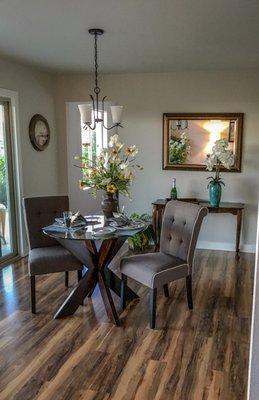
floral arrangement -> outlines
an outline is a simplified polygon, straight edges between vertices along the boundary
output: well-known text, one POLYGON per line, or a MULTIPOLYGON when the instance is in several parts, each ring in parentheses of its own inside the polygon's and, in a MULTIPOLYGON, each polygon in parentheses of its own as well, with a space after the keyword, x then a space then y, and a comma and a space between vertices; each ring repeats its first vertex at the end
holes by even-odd
POLYGON ((134 236, 128 238, 128 240, 129 248, 134 251, 143 251, 148 249, 154 241, 154 233, 152 223, 152 218, 147 214, 140 214, 142 215, 135 213, 131 214, 130 219, 134 221, 143 221, 148 224, 147 228, 143 231, 134 235, 134 236))
POLYGON ((124 148, 124 144, 121 143, 117 134, 110 136, 109 147, 102 150, 99 156, 92 160, 85 155, 81 157, 76 157, 76 159, 80 159, 81 163, 80 167, 83 174, 83 178, 80 182, 80 189, 92 189, 92 193, 95 197, 98 190, 103 190, 110 194, 119 193, 129 196, 129 188, 134 180, 134 176, 133 172, 135 168, 144 169, 139 165, 133 163, 138 152, 138 150, 135 145, 124 148))
POLYGON ((182 164, 186 161, 187 157, 190 153, 190 147, 189 140, 187 137, 185 132, 183 132, 180 137, 172 136, 171 140, 169 142, 169 162, 173 164, 182 164))
POLYGON ((232 151, 227 149, 229 144, 227 140, 225 139, 221 139, 217 140, 212 148, 212 153, 208 155, 205 161, 206 169, 210 171, 212 171, 215 167, 215 177, 209 177, 206 179, 210 179, 210 182, 217 182, 223 185, 224 185, 224 183, 220 177, 220 167, 222 166, 226 168, 226 169, 230 169, 234 165, 235 157, 232 151))

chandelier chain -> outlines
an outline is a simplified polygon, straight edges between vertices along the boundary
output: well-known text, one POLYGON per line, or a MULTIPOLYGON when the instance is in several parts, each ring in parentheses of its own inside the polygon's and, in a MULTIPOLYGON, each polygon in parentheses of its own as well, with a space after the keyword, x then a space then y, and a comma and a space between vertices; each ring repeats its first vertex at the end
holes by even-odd
MULTIPOLYGON (((99 123, 107 130, 110 130, 116 127, 122 127, 121 123, 116 118, 112 117, 115 120, 113 126, 105 126, 104 120, 104 116, 105 102, 106 96, 103 97, 99 104, 99 95, 101 90, 98 84, 99 73, 98 72, 99 67, 98 62, 98 50, 97 41, 99 35, 103 35, 104 31, 105 30, 97 28, 93 28, 88 30, 89 34, 94 35, 94 69, 95 67, 94 75, 95 79, 94 80, 95 85, 94 90, 94 95, 90 94, 90 97, 92 101, 92 109, 88 110, 89 105, 86 106, 87 110, 87 116, 83 116, 83 118, 87 118, 84 124, 84 129, 89 129, 93 131, 99 123), (92 116, 89 118, 89 110, 92 116), (93 124, 91 123, 93 119, 93 124)), ((123 107, 119 106, 117 107, 120 109, 123 107)), ((116 109, 116 106, 112 107, 116 109)), ((82 119, 82 113, 81 116, 82 119)))
POLYGON ((98 56, 97 39, 97 35, 98 37, 97 32, 94 37, 95 38, 94 42, 95 54, 95 89, 95 93, 99 93, 100 92, 100 88, 98 86, 98 66, 99 68, 98 61, 98 56))

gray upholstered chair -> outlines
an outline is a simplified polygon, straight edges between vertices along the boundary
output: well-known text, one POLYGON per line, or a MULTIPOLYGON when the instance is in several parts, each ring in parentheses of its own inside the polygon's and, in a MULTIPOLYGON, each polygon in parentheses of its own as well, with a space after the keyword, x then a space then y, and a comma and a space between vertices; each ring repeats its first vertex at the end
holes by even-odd
POLYGON ((194 254, 199 233, 202 221, 208 212, 207 208, 194 204, 177 201, 170 201, 166 205, 162 223, 160 251, 155 253, 151 253, 135 255, 123 258, 120 265, 122 275, 121 294, 122 308, 125 309, 125 290, 127 282, 127 276, 150 288, 150 327, 155 329, 156 315, 156 303, 157 289, 163 286, 165 295, 169 297, 168 283, 181 278, 186 278, 187 297, 189 309, 193 309, 192 292, 192 274, 194 254))
POLYGON ((42 233, 42 228, 52 223, 56 217, 61 217, 63 211, 69 210, 69 200, 67 196, 51 196, 49 197, 44 197, 24 198, 23 204, 24 206, 24 213, 30 250, 28 266, 31 284, 31 307, 32 313, 36 313, 35 278, 35 276, 45 274, 59 272, 65 272, 65 284, 68 288, 68 271, 78 270, 78 279, 81 279, 81 271, 82 265, 68 250, 63 247, 54 239, 42 233))

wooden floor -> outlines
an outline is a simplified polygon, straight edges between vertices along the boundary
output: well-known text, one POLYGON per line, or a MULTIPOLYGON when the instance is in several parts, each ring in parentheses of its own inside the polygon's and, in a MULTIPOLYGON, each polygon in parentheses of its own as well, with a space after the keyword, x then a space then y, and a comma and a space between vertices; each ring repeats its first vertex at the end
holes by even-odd
MULTIPOLYGON (((187 307, 183 279, 170 285, 170 299, 163 298, 162 291, 158 298, 157 330, 148 329, 147 294, 146 289, 140 287, 141 300, 131 304, 121 316, 122 327, 114 327, 108 320, 97 288, 92 299, 87 299, 74 316, 61 320, 53 320, 52 316, 68 293, 64 286, 64 274, 41 277, 37 280, 38 314, 34 316, 30 314, 29 293, 29 280, 26 273, 26 261, 7 267, 0 272, 0 399, 89 400, 132 400, 190 400, 220 399, 229 400, 246 400, 247 377, 254 255, 243 254, 237 263, 233 252, 199 251, 196 257, 196 273, 194 279, 194 309, 191 313, 187 307)), ((71 285, 76 277, 72 273, 71 285)))

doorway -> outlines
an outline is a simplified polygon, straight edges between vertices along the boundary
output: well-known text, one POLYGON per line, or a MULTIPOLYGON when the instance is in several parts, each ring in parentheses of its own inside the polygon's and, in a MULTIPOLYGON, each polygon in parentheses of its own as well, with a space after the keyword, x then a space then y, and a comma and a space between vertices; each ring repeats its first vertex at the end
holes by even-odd
POLYGON ((18 252, 17 243, 16 211, 15 203, 14 180, 13 155, 13 142, 11 124, 11 108, 9 100, 0 100, 0 265, 17 256, 18 252))

